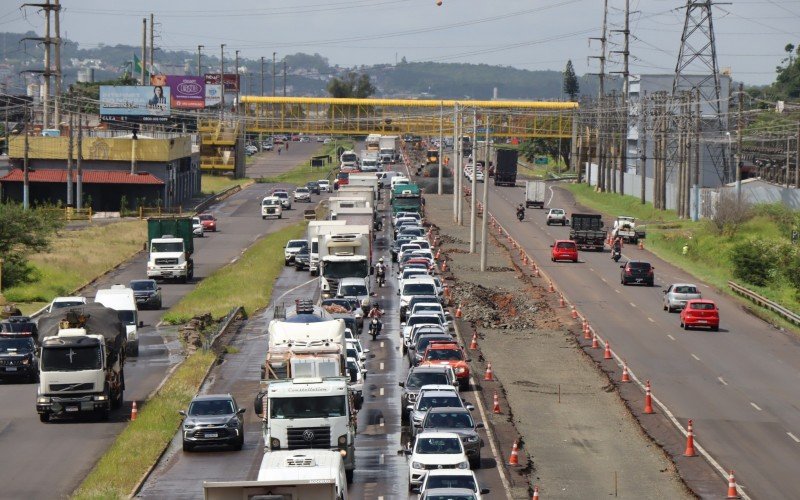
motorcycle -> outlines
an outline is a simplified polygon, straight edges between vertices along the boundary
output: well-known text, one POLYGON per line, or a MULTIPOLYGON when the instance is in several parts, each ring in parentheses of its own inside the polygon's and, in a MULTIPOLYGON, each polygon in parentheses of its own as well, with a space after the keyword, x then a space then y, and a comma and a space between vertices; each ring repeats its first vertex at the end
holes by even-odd
POLYGON ((376 318, 372 318, 370 322, 369 329, 369 333, 372 337, 374 341, 380 332, 382 326, 380 321, 376 318))
POLYGON ((621 258, 621 251, 617 249, 612 249, 612 255, 611 257, 614 262, 618 262, 621 258))
POLYGON ((519 221, 523 221, 525 214, 524 215, 524 210, 517 210, 517 217, 519 221))
POLYGON ((378 286, 382 288, 384 286, 385 282, 385 271, 377 271, 376 274, 376 279, 378 286))

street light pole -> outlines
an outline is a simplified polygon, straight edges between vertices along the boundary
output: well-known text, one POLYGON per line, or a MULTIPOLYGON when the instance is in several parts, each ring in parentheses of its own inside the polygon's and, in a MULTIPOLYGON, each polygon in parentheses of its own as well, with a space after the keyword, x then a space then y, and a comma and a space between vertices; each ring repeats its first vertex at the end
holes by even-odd
POLYGON ((226 44, 220 44, 221 51, 220 62, 220 85, 221 89, 220 102, 220 122, 222 122, 224 118, 225 95, 224 74, 224 48, 226 44))
POLYGON ((201 52, 204 47, 204 45, 197 45, 197 72, 198 76, 201 76, 202 74, 201 56, 202 56, 201 52))
POLYGON ((272 77, 273 81, 272 86, 272 96, 275 97, 276 93, 276 52, 273 52, 272 71, 272 77))
POLYGON ((439 137, 438 160, 438 175, 437 194, 442 196, 443 192, 443 162, 442 158, 443 154, 443 118, 444 120, 443 111, 443 101, 440 101, 440 126, 439 137))
POLYGON ((486 271, 487 255, 488 223, 489 213, 488 184, 489 182, 488 177, 490 158, 489 116, 487 113, 484 121, 485 129, 485 156, 483 196, 483 212, 481 228, 480 255, 480 272, 486 271))

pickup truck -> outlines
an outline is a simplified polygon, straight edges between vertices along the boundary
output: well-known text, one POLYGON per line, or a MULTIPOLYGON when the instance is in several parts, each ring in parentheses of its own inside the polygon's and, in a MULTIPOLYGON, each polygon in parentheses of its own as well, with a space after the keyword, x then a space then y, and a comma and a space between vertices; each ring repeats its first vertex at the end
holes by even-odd
POLYGON ((579 248, 603 251, 607 234, 602 220, 602 216, 598 214, 583 214, 573 213, 570 218, 571 227, 569 239, 575 242, 579 248))
POLYGON ((612 238, 620 237, 624 242, 636 244, 639 239, 645 239, 646 235, 645 231, 641 229, 637 229, 635 219, 634 217, 624 216, 619 216, 615 221, 612 230, 612 238))

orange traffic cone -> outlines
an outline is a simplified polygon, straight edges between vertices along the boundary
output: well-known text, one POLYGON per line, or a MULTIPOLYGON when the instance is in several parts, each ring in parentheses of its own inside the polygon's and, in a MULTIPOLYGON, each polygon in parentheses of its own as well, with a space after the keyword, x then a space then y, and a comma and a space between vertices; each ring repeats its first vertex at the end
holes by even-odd
POLYGON ((463 314, 461 309, 461 305, 459 304, 456 310, 455 315, 456 318, 461 318, 463 314))
POLYGON ((642 250, 644 249, 644 245, 642 240, 639 240, 638 247, 641 251, 642 250))
POLYGON ((540 498, 539 494, 539 490, 538 486, 534 486, 534 490, 532 500, 539 500, 540 498))
POLYGON ((487 368, 484 377, 484 381, 494 381, 492 368, 491 363, 487 363, 487 368))
POLYGON ((576 309, 573 305, 571 308, 571 315, 572 319, 578 319, 578 314, 576 309))
POLYGON ((550 293, 554 293, 555 291, 554 286, 552 281, 550 281, 549 284, 548 292, 550 293))
POLYGON ((737 491, 736 483, 733 470, 731 470, 729 474, 729 481, 727 494, 726 499, 736 499, 740 498, 737 491))
POLYGON ((446 272, 447 270, 447 264, 446 260, 442 262, 442 269, 441 267, 442 272, 446 272))
POLYGON ((500 414, 501 412, 499 401, 499 398, 497 393, 495 390, 493 397, 493 413, 496 414, 500 414))
POLYGON ((440 258, 440 249, 437 249, 436 253, 434 258, 436 259, 434 260, 439 260, 440 258))
POLYGON ((130 421, 135 421, 137 418, 138 414, 138 410, 136 401, 133 401, 131 410, 130 421))
POLYGON ((519 456, 517 440, 513 444, 511 454, 509 458, 508 465, 512 466, 516 466, 519 465, 519 459, 518 454, 519 456))
POLYGON ((645 391, 646 389, 645 400, 645 405, 644 414, 653 414, 654 412, 652 405, 651 385, 649 380, 646 381, 646 386, 645 391))
POLYGON ((472 338, 471 342, 469 346, 469 350, 476 350, 478 349, 477 336, 477 332, 474 332, 472 338))
POLYGON ((626 383, 630 382, 630 378, 628 368, 626 362, 623 361, 623 370, 621 380, 621 382, 626 383))
POLYGON ((591 348, 593 349, 597 349, 599 348, 599 344, 597 335, 593 333, 592 338, 592 343, 591 348))
POLYGON ((607 340, 605 344, 604 359, 608 360, 613 359, 613 358, 610 347, 610 341, 607 340))
POLYGON ((566 305, 565 300, 562 293, 561 295, 560 293, 559 300, 559 306, 560 308, 564 308, 566 305))
POLYGON ((584 318, 583 325, 583 335, 585 340, 589 340, 592 339, 592 336, 588 322, 584 318))
POLYGON ((683 456, 690 457, 695 457, 696 455, 694 447, 693 422, 690 418, 687 426, 687 437, 686 448, 683 456))

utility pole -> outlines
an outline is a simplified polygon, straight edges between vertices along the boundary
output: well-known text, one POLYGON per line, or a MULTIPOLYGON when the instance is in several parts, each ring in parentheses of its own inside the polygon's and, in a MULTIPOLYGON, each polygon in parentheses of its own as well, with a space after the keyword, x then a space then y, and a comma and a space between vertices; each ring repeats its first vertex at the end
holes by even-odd
MULTIPOLYGON (((50 16, 51 10, 55 10, 57 6, 50 3, 50 0, 45 0, 45 3, 38 4, 30 3, 23 4, 22 7, 40 7, 45 13, 45 32, 44 37, 25 37, 20 41, 31 40, 41 42, 44 47, 44 66, 43 70, 32 70, 27 72, 41 74, 43 78, 42 85, 42 92, 43 96, 42 103, 42 119, 43 129, 49 128, 50 120, 50 78, 52 74, 51 67, 51 50, 50 46, 55 43, 51 37, 50 22, 50 16)), ((31 109, 32 115, 35 111, 31 109)), ((34 120, 35 116, 31 118, 34 120)))
POLYGON ((264 97, 264 77, 265 61, 265 57, 261 55, 261 74, 260 95, 264 97))
POLYGON ((70 112, 69 117, 69 132, 68 147, 67 170, 67 184, 66 203, 68 207, 73 207, 74 202, 73 197, 73 182, 72 178, 73 168, 73 157, 74 151, 73 147, 74 137, 74 127, 73 116, 70 112))
POLYGON ((600 60, 600 72, 597 74, 599 79, 599 98, 597 112, 597 126, 598 130, 597 134, 598 164, 598 178, 597 187, 599 191, 606 191, 605 180, 605 145, 606 141, 604 136, 601 137, 600 129, 604 128, 606 124, 604 118, 605 70, 607 39, 608 0, 604 0, 604 4, 602 29, 600 38, 590 38, 590 40, 601 40, 601 56, 589 56, 600 60))
POLYGON ((79 112, 78 116, 77 145, 76 176, 76 207, 78 210, 82 209, 83 200, 82 189, 82 161, 83 157, 82 150, 82 116, 79 112))
POLYGON ((795 187, 796 189, 800 188, 800 123, 799 121, 797 127, 796 142, 796 146, 795 169, 795 187))
POLYGON ((141 84, 142 86, 150 84, 146 80, 147 54, 147 18, 142 19, 143 24, 142 29, 142 46, 141 69, 141 84))
POLYGON ((235 55, 234 82, 236 86, 236 96, 235 107, 238 112, 239 100, 239 91, 240 87, 239 74, 239 50, 235 50, 235 55))
POLYGON ((677 135, 678 133, 677 165, 676 202, 676 210, 679 218, 684 218, 683 207, 683 190, 685 182, 684 180, 686 155, 685 154, 686 117, 685 110, 685 96, 681 96, 680 102, 677 106, 678 118, 678 126, 677 135))
POLYGON ((283 63, 283 97, 286 97, 287 91, 287 66, 286 61, 284 56, 283 63))
POLYGON ((453 221, 457 222, 458 196, 458 183, 457 152, 458 146, 456 140, 458 132, 457 120, 458 114, 458 103, 455 102, 453 112, 453 155, 452 153, 453 171, 453 221))
POLYGON ((735 159, 735 190, 737 202, 741 203, 741 175, 742 153, 743 113, 743 102, 744 98, 743 83, 739 83, 738 102, 737 127, 737 153, 735 159))
POLYGON ((646 202, 646 185, 647 171, 646 167, 647 153, 647 120, 646 91, 640 94, 639 103, 639 135, 641 139, 640 162, 639 177, 640 175, 640 202, 643 206, 646 202))
POLYGON ((204 47, 204 45, 198 45, 197 48, 197 72, 198 76, 202 76, 203 75, 202 71, 201 58, 201 51, 204 47))
POLYGON ((155 70, 154 57, 154 14, 150 12, 150 30, 149 39, 150 43, 149 46, 149 63, 151 70, 151 74, 155 70))
MULTIPOLYGON (((462 175, 457 175, 459 181, 458 184, 458 188, 457 197, 458 201, 457 222, 459 226, 463 226, 463 179, 462 175)), ((461 167, 463 163, 464 150, 461 143, 459 141, 458 154, 458 160, 459 174, 461 174, 461 167)), ((459 110, 458 123, 459 137, 464 133, 464 126, 463 113, 459 110)))
POLYGON ((629 25, 630 9, 629 0, 625 0, 624 21, 624 30, 614 30, 614 32, 620 32, 624 34, 624 47, 622 51, 611 51, 614 53, 623 53, 623 70, 621 73, 623 77, 622 114, 622 140, 620 152, 620 169, 619 194, 624 196, 624 175, 627 170, 627 150, 629 91, 629 39, 630 32, 629 25))
POLYGON ((786 163, 784 177, 784 183, 786 188, 789 188, 790 169, 789 165, 790 161, 790 144, 791 136, 787 134, 786 141, 786 163))
POLYGON ((487 255, 488 223, 489 214, 488 185, 488 173, 490 161, 489 122, 489 115, 486 113, 485 126, 485 144, 484 171, 483 196, 483 212, 481 224, 480 255, 480 271, 484 273, 486 269, 487 255))
POLYGON ((55 128, 60 128, 61 116, 61 106, 60 101, 62 89, 61 54, 60 19, 60 0, 54 0, 54 4, 53 8, 54 14, 54 29, 55 33, 54 46, 55 68, 54 77, 55 87, 53 120, 55 128))
POLYGON ((220 123, 224 120, 225 95, 224 74, 224 49, 226 44, 220 44, 221 49, 220 62, 220 84, 221 88, 220 115, 220 123))
POLYGON ((272 96, 275 97, 276 95, 276 52, 273 52, 272 69, 272 78, 273 82, 272 87, 272 96))
POLYGON ((440 101, 440 122, 438 156, 437 194, 442 196, 443 192, 443 158, 442 160, 443 152, 443 121, 444 117, 443 112, 443 101, 440 101))
POLYGON ((30 205, 29 194, 29 146, 30 120, 28 112, 26 108, 25 115, 24 143, 23 160, 23 209, 28 210, 30 205))
POLYGON ((473 146, 472 151, 472 173, 470 193, 471 193, 470 200, 470 238, 469 253, 471 254, 475 253, 476 243, 476 219, 477 215, 476 204, 477 192, 476 194, 477 184, 477 144, 477 109, 473 107, 473 138, 472 142, 473 146))

